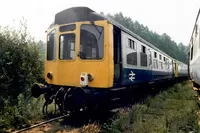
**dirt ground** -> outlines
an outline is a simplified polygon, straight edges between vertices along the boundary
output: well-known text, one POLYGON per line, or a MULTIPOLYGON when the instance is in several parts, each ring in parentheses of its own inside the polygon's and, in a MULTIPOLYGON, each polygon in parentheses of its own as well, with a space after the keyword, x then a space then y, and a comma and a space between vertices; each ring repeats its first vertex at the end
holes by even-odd
POLYGON ((62 131, 58 131, 54 132, 52 128, 53 128, 52 124, 45 124, 39 127, 34 128, 23 132, 21 133, 48 133, 46 132, 51 133, 79 133, 78 130, 79 129, 74 129, 67 131, 66 129, 62 129, 62 131))

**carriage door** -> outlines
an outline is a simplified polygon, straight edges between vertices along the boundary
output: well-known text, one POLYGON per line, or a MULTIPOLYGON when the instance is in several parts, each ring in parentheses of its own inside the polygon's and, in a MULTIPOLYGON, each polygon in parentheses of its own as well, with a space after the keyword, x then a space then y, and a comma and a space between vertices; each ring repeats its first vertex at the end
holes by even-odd
POLYGON ((172 76, 174 79, 175 75, 175 71, 174 66, 174 61, 172 59, 172 66, 171 64, 172 68, 171 66, 172 72, 172 76))
POLYGON ((149 78, 151 81, 152 77, 152 52, 150 48, 149 47, 147 52, 148 60, 148 67, 149 73, 148 71, 149 75, 149 78))
POLYGON ((121 66, 120 61, 121 63, 121 51, 120 53, 121 45, 121 32, 119 28, 115 27, 114 28, 114 39, 113 37, 114 41, 113 40, 114 44, 113 47, 114 52, 113 50, 114 56, 114 81, 115 83, 119 82, 120 78, 121 66))
POLYGON ((175 62, 175 77, 178 77, 178 64, 179 63, 175 62))

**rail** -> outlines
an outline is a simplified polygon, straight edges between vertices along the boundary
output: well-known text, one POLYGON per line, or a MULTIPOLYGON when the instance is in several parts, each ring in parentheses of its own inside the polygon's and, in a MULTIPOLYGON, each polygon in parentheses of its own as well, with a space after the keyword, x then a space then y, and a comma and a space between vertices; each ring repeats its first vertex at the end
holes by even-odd
POLYGON ((22 130, 15 131, 12 133, 20 133, 24 131, 31 130, 29 129, 35 128, 44 124, 49 123, 53 121, 55 121, 61 119, 62 119, 69 116, 69 114, 68 114, 54 118, 51 119, 40 123, 38 124, 36 124, 32 126, 26 128, 20 129, 22 130))

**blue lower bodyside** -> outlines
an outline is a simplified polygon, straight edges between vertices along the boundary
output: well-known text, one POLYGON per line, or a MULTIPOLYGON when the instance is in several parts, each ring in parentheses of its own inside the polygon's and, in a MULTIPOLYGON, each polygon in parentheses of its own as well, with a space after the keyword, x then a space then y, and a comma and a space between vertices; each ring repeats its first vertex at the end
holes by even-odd
POLYGON ((124 68, 121 74, 122 74, 121 81, 120 85, 131 85, 140 83, 151 82, 158 80, 173 78, 173 74, 172 72, 160 71, 144 70, 138 69, 134 69, 124 68))

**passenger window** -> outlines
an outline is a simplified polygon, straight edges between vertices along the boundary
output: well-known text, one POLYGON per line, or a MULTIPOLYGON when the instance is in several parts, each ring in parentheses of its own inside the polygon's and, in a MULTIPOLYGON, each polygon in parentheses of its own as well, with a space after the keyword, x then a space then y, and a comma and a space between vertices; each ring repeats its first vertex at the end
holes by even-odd
POLYGON ((141 50, 140 54, 141 66, 143 66, 147 67, 147 60, 146 47, 142 45, 141 46, 141 50))
POLYGON ((56 58, 56 49, 55 34, 55 30, 54 30, 48 34, 47 37, 47 60, 55 60, 56 58))
POLYGON ((71 24, 71 25, 60 26, 59 31, 62 32, 72 31, 76 29, 76 25, 75 24, 71 24))
POLYGON ((157 54, 158 53, 154 52, 154 58, 157 58, 157 54))
POLYGON ((146 47, 142 45, 142 53, 145 53, 146 55, 146 47))
POLYGON ((194 59, 193 58, 193 47, 192 45, 191 52, 191 59, 190 60, 194 59))
POLYGON ((196 24, 195 29, 195 36, 199 35, 198 34, 198 24, 196 24))
POLYGON ((135 44, 135 43, 132 39, 131 43, 132 41, 131 45, 132 43, 132 48, 135 49, 136 49, 135 44))
POLYGON ((128 44, 129 48, 134 49, 136 49, 135 45, 135 41, 134 41, 130 39, 128 39, 128 44))
POLYGON ((133 65, 137 65, 137 52, 135 52, 127 54, 127 64, 133 65))
POLYGON ((74 59, 75 55, 75 34, 71 33, 73 34, 63 34, 60 36, 59 45, 59 59, 62 60, 70 60, 74 59))
POLYGON ((84 60, 98 60, 103 59, 104 55, 104 28, 100 26, 94 25, 84 24, 82 25, 81 25, 80 42, 80 58, 84 60))
POLYGON ((128 40, 129 44, 129 48, 133 47, 131 45, 131 39, 128 40))

